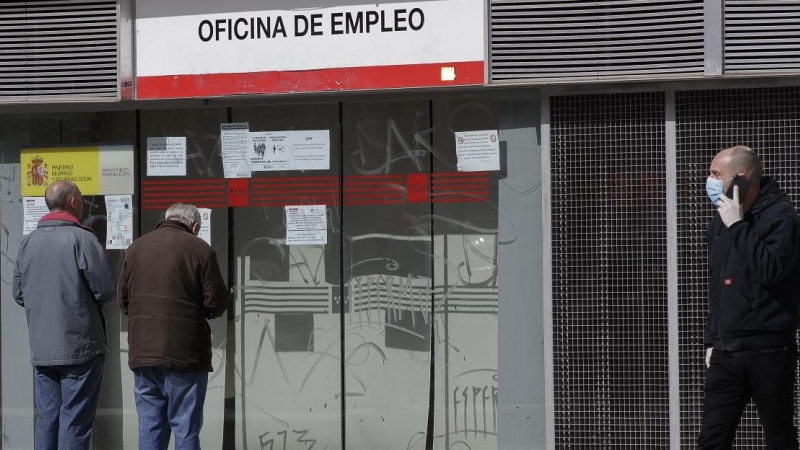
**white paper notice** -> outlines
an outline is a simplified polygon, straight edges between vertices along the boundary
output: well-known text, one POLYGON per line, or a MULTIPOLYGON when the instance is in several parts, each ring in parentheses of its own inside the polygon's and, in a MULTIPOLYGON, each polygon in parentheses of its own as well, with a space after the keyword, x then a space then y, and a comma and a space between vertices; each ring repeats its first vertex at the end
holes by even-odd
POLYGON ((186 137, 147 137, 147 176, 186 176, 186 137))
POLYGON ((256 132, 250 133, 251 139, 251 145, 249 150, 250 166, 252 171, 312 170, 330 170, 330 134, 328 130, 306 130, 304 131, 282 131, 256 132))
POLYGON ((201 219, 201 227, 198 236, 211 246, 211 214, 212 210, 207 208, 199 208, 201 219))
POLYGON ((305 206, 285 206, 287 234, 286 241, 286 245, 314 245, 327 244, 327 217, 325 205, 307 205, 305 206))
POLYGON ((106 249, 127 249, 130 245, 133 239, 133 216, 132 195, 107 195, 105 198, 107 222, 106 243, 106 249))
POLYGON ((45 197, 24 197, 23 200, 24 225, 23 230, 23 235, 27 235, 37 228, 38 223, 41 218, 49 212, 45 202, 45 197))
POLYGON ((457 170, 461 172, 488 171, 495 171, 500 170, 500 158, 499 135, 497 130, 485 130, 481 131, 455 132, 457 160, 458 158, 457 170))
POLYGON ((249 125, 246 123, 233 123, 229 124, 221 124, 220 129, 221 149, 224 173, 224 178, 251 178, 251 173, 248 149, 250 148, 249 125))

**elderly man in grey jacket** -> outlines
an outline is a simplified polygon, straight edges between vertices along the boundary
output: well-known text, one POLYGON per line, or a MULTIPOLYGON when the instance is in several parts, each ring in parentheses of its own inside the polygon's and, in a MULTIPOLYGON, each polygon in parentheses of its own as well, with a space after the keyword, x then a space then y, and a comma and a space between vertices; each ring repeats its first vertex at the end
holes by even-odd
POLYGON ((35 370, 35 396, 38 413, 35 428, 35 449, 88 449, 98 402, 107 345, 106 327, 102 307, 115 297, 114 270, 103 247, 94 233, 79 222, 83 212, 83 202, 79 188, 73 182, 55 181, 46 188, 45 200, 50 212, 39 221, 37 229, 23 239, 18 253, 13 279, 13 297, 25 310, 28 323, 32 364, 35 370))

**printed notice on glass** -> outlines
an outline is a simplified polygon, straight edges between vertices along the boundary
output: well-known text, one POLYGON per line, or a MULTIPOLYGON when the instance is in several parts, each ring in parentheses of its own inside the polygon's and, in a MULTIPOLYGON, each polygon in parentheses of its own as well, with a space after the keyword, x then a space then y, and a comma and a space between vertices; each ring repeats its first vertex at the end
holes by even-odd
POLYGON ((198 236, 211 246, 211 214, 212 210, 207 208, 198 208, 200 213, 201 219, 201 226, 198 236))
POLYGON ((130 245, 133 239, 133 216, 132 195, 107 195, 105 198, 107 222, 106 241, 106 249, 112 250, 127 249, 130 245))
POLYGON ((292 131, 251 132, 251 145, 249 151, 250 167, 252 171, 318 170, 330 170, 330 134, 328 130, 296 130, 292 131))
POLYGON ((307 205, 303 206, 285 206, 286 222, 287 233, 286 240, 286 245, 314 245, 327 244, 327 218, 325 205, 307 205))
POLYGON ((251 178, 251 170, 249 165, 248 150, 250 146, 249 127, 248 123, 233 123, 229 124, 221 124, 220 128, 221 150, 223 163, 224 178, 251 178))
POLYGON ((147 137, 147 176, 186 176, 186 137, 147 137))
POLYGON ((461 172, 490 171, 495 171, 500 170, 500 156, 499 135, 497 130, 486 130, 482 131, 455 132, 457 160, 457 170, 461 172))
POLYGON ((23 230, 23 235, 27 235, 37 228, 40 219, 49 212, 45 202, 45 197, 24 197, 23 200, 24 225, 23 230))

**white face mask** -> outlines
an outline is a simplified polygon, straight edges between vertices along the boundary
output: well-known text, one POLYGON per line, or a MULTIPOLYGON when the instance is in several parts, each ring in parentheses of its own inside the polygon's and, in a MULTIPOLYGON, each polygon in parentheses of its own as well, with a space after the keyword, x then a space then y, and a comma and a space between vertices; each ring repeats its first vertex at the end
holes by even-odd
POLYGON ((709 176, 706 183, 706 190, 710 200, 716 206, 719 199, 723 193, 723 188, 725 182, 732 179, 734 177, 731 177, 725 180, 720 180, 709 176))

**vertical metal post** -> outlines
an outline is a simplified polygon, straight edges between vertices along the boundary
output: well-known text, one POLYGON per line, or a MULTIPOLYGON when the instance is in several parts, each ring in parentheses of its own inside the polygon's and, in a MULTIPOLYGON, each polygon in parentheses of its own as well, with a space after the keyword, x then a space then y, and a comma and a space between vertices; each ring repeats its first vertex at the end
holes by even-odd
POLYGON ((704 0, 704 73, 708 76, 715 76, 722 75, 724 70, 724 0, 704 0))
POLYGON ((545 377, 546 450, 555 450, 554 390, 553 339, 552 279, 552 245, 551 192, 550 100, 550 94, 543 91, 541 99, 541 136, 542 200, 543 234, 543 295, 544 355, 545 377))
POLYGON ((678 272, 678 259, 677 210, 677 165, 676 142, 675 109, 675 91, 670 89, 665 92, 665 136, 666 158, 666 206, 667 228, 667 253, 668 337, 669 397, 670 449, 675 450, 680 450, 680 372, 679 361, 678 272))

